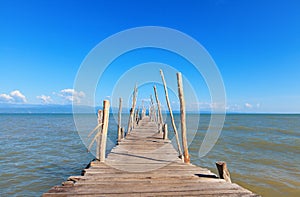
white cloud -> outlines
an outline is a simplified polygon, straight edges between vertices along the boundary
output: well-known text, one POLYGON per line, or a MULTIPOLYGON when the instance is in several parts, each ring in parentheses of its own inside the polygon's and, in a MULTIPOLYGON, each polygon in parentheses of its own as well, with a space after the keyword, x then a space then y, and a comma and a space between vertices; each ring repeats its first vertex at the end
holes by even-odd
POLYGON ((26 97, 18 90, 15 90, 11 92, 10 95, 10 96, 14 98, 15 102, 17 102, 26 103, 27 101, 26 97))
POLYGON ((42 95, 38 96, 36 98, 41 100, 43 102, 41 103, 48 104, 53 102, 53 101, 50 96, 42 95))
POLYGON ((64 89, 60 91, 61 92, 57 94, 68 102, 72 102, 78 104, 82 101, 80 100, 85 97, 85 93, 81 91, 78 92, 73 89, 64 89))
POLYGON ((6 94, 0 94, 0 102, 6 102, 4 103, 8 102, 9 103, 13 101, 14 100, 10 95, 6 94))
POLYGON ((245 103, 245 107, 250 109, 253 108, 253 107, 254 106, 249 103, 245 103))
POLYGON ((10 92, 9 96, 8 94, 0 94, 0 102, 11 103, 26 103, 27 101, 26 97, 18 90, 13 90, 15 91, 10 92))

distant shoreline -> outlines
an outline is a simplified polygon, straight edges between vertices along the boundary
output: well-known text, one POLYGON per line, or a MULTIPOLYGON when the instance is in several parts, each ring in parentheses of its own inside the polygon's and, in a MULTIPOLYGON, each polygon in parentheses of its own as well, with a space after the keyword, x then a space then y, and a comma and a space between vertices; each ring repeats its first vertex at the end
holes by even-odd
MULTIPOLYGON (((65 112, 0 112, 0 115, 74 115, 72 114, 79 115, 96 115, 96 111, 95 113, 87 113, 83 112, 81 113, 65 112)), ((227 112, 226 115, 300 115, 300 113, 283 113, 279 112, 261 113, 260 112, 254 113, 249 113, 239 112, 241 113, 235 112, 227 112)), ((199 115, 199 114, 200 113, 200 115, 222 115, 221 113, 215 113, 203 112, 186 112, 187 115, 199 115)), ((175 114, 180 114, 180 113, 176 111, 172 113, 175 114)), ((110 114, 115 114, 118 112, 110 112, 110 114)), ((121 114, 129 114, 129 112, 124 112, 121 114)), ((168 115, 170 113, 163 113, 161 114, 166 114, 168 115)), ((0 110, 1 111, 1 108, 0 110)))

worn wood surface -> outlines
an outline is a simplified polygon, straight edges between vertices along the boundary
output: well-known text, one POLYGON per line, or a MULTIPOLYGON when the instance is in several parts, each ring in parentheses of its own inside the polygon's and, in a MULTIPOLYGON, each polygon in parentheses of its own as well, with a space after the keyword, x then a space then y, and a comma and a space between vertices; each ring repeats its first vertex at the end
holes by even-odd
POLYGON ((186 127, 186 118, 185 103, 183 87, 182 79, 182 75, 179 71, 179 73, 177 73, 178 91, 178 95, 180 102, 180 112, 181 124, 182 142, 183 150, 184 162, 186 163, 190 163, 190 158, 188 150, 187 140, 186 127))
POLYGON ((60 186, 55 186, 46 193, 42 195, 46 197, 55 196, 234 196, 259 196, 235 184, 229 183, 222 179, 217 178, 215 174, 211 173, 208 169, 203 168, 190 164, 183 163, 181 159, 178 158, 178 154, 169 140, 163 140, 162 133, 158 133, 156 123, 150 121, 149 117, 145 117, 136 128, 131 131, 108 155, 104 163, 96 161, 91 162, 88 168, 83 170, 82 176, 72 176, 60 186))
POLYGON ((153 86, 155 96, 158 110, 159 122, 158 127, 159 125, 159 132, 163 131, 162 130, 162 127, 163 123, 164 123, 162 114, 161 109, 161 105, 159 100, 157 91, 156 86, 153 86))
POLYGON ((180 157, 182 157, 182 153, 179 141, 179 138, 177 128, 175 124, 175 120, 173 114, 173 113, 169 99, 168 93, 167 86, 164 76, 162 69, 161 71, 160 69, 160 73, 162 80, 164 88, 165 96, 167 104, 169 110, 169 114, 170 116, 173 129, 173 130, 175 134, 176 140, 179 156, 180 157))
POLYGON ((108 100, 104 100, 103 103, 103 112, 102 123, 101 139, 99 147, 98 146, 100 154, 99 157, 100 162, 105 162, 106 144, 107 140, 108 124, 109 118, 109 114, 110 102, 108 100))
POLYGON ((228 182, 231 183, 231 180, 229 170, 228 170, 226 162, 222 161, 217 161, 219 162, 216 162, 217 169, 218 169, 219 176, 222 180, 223 179, 228 182))
POLYGON ((118 119, 118 141, 117 139, 118 143, 121 141, 122 137, 121 126, 121 122, 122 108, 122 98, 119 98, 119 104, 118 119))

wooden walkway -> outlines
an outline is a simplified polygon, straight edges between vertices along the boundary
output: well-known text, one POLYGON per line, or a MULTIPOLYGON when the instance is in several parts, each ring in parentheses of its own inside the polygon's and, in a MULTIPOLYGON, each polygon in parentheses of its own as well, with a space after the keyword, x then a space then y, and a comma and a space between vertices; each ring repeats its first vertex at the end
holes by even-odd
POLYGON ((178 154, 171 144, 169 140, 162 140, 162 134, 157 133, 157 125, 147 117, 140 121, 139 126, 135 127, 126 138, 121 141, 108 155, 104 163, 94 161, 90 163, 89 167, 84 170, 83 176, 72 176, 61 186, 55 186, 46 193, 42 195, 46 197, 53 196, 259 196, 243 188, 236 184, 226 182, 222 179, 219 179, 207 169, 184 163, 178 158, 178 154))

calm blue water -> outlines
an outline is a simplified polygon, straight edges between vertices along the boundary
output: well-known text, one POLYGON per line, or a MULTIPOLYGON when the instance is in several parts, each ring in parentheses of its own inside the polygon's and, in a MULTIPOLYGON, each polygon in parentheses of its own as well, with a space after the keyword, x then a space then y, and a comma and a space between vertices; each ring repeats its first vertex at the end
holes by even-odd
MULTIPOLYGON (((187 126, 191 143, 189 148, 192 163, 208 168, 216 173, 215 162, 221 160, 227 161, 233 181, 264 196, 300 196, 300 115, 227 115, 224 127, 220 137, 213 149, 204 158, 198 158, 198 151, 206 131, 210 119, 210 115, 201 115, 199 126, 196 115, 187 115, 187 126)), ((0 196, 39 196, 55 185, 59 185, 71 175, 80 175, 83 168, 95 157, 88 153, 77 132, 71 114, 0 114, 0 170, 0 196)), ((116 138, 116 126, 115 119, 111 115, 109 129, 109 138, 112 143, 107 146, 111 149, 116 138)), ((82 119, 88 124, 89 129, 95 127, 94 122, 88 122, 95 116, 87 115, 82 115, 82 119)), ((123 126, 127 124, 127 117, 123 117, 123 126)), ((170 139, 172 136, 172 130, 169 123, 170 139)), ((177 126, 179 116, 175 115, 177 126)))

